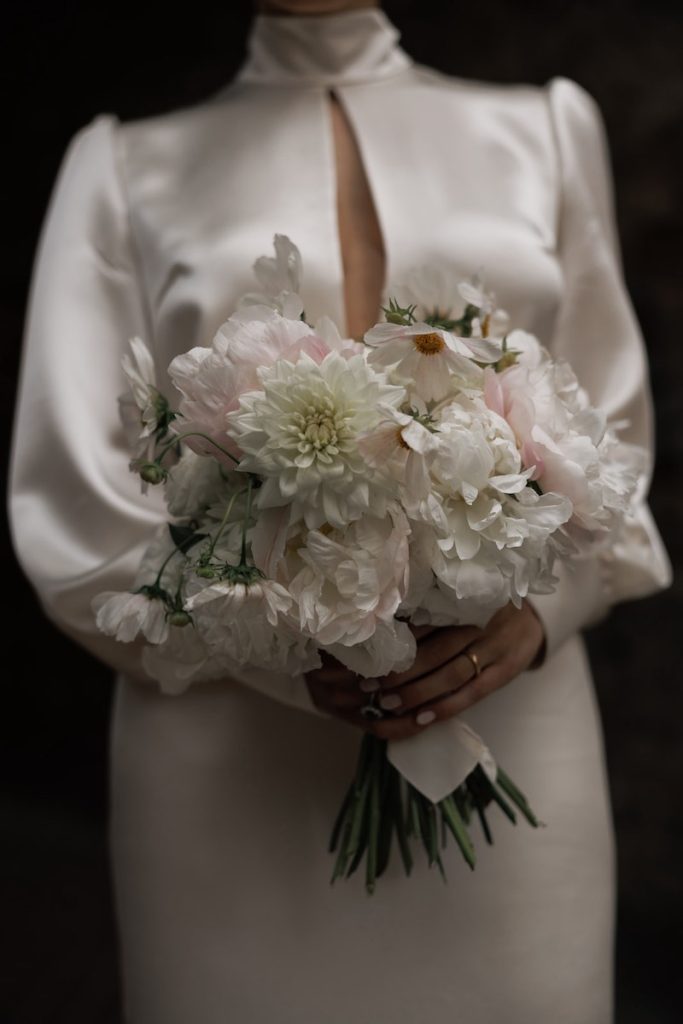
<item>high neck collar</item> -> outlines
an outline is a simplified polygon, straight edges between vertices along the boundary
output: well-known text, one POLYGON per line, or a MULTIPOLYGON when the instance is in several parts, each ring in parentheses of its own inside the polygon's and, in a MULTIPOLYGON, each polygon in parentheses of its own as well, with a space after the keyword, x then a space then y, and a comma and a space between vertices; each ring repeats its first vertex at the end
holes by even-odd
POLYGON ((271 85, 328 85, 375 81, 395 75, 412 66, 413 61, 398 44, 400 32, 380 8, 370 7, 324 15, 285 15, 258 14, 253 17, 247 42, 247 56, 233 81, 271 85))

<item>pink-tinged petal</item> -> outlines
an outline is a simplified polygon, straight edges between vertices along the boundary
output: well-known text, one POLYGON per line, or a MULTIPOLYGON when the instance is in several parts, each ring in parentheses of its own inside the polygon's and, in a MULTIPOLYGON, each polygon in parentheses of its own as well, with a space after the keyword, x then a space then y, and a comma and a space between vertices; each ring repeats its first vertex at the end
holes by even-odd
POLYGON ((430 491, 431 487, 431 480, 423 457, 415 451, 411 451, 408 455, 406 462, 405 485, 408 495, 415 500, 420 500, 426 498, 430 491))
POLYGON ((439 445, 439 441, 438 436, 430 431, 415 419, 411 417, 411 421, 401 430, 401 436, 407 445, 415 451, 424 454, 436 450, 439 445))
POLYGON ((365 461, 371 466, 382 466, 395 455, 400 446, 399 439, 399 425, 391 421, 385 422, 373 431, 359 438, 357 443, 359 452, 365 461))
POLYGON ((484 397, 487 407, 503 418, 505 417, 505 406, 504 393, 500 377, 503 375, 497 374, 492 368, 488 367, 484 371, 484 397))
POLYGON ((535 444, 531 439, 526 439, 522 445, 520 451, 523 464, 527 470, 534 467, 529 479, 536 481, 544 472, 545 466, 540 447, 535 444))
POLYGON ((252 534, 252 553, 256 566, 264 572, 267 577, 275 578, 278 565, 284 554, 289 522, 289 510, 287 506, 278 507, 259 510, 257 521, 252 534))
POLYGON ((523 443, 534 431, 536 424, 536 410, 532 399, 520 391, 506 392, 506 382, 502 381, 505 399, 505 418, 519 441, 523 443))
POLYGON ((500 359, 501 355, 501 344, 484 338, 469 337, 460 339, 464 344, 475 359, 481 362, 494 363, 500 359))
POLYGON ((281 354, 281 358, 294 362, 303 352, 311 357, 316 364, 321 364, 323 360, 332 350, 323 339, 314 334, 311 334, 299 339, 287 348, 281 354))

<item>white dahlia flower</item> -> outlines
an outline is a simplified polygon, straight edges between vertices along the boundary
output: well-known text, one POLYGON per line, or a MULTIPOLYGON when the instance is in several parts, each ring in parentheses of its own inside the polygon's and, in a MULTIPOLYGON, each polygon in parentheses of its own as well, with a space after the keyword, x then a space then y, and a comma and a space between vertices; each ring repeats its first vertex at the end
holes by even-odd
POLYGON ((338 528, 372 509, 381 512, 387 500, 387 486, 378 473, 373 472, 358 450, 359 438, 374 429, 384 414, 383 405, 398 405, 405 399, 404 389, 385 384, 360 354, 345 358, 338 352, 330 352, 319 364, 304 351, 295 363, 284 359, 258 370, 262 388, 241 395, 239 408, 228 416, 229 430, 244 454, 239 467, 265 478, 258 496, 259 509, 291 504, 290 522, 301 516, 312 530, 327 522, 338 528))

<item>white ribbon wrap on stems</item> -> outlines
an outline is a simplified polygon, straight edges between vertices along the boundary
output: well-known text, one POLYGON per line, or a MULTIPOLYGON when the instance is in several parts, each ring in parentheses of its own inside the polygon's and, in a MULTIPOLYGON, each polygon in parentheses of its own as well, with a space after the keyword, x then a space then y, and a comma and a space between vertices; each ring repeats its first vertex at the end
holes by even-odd
POLYGON ((396 741, 388 741, 388 759, 394 766, 412 785, 433 802, 437 803, 448 795, 461 784, 475 767, 479 763, 491 781, 495 781, 497 770, 495 761, 489 750, 478 735, 457 716, 433 724, 422 732, 408 738, 396 741))

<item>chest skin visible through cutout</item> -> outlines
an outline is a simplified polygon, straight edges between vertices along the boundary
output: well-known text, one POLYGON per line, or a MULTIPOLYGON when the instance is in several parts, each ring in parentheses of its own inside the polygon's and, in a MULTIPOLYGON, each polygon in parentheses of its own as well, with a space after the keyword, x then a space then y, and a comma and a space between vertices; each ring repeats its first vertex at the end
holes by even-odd
POLYGON ((334 142, 337 189, 337 215, 344 276, 344 295, 347 335, 359 339, 378 320, 385 270, 385 254, 381 230, 363 163, 353 130, 340 102, 332 90, 327 91, 328 108, 331 116, 334 142))

